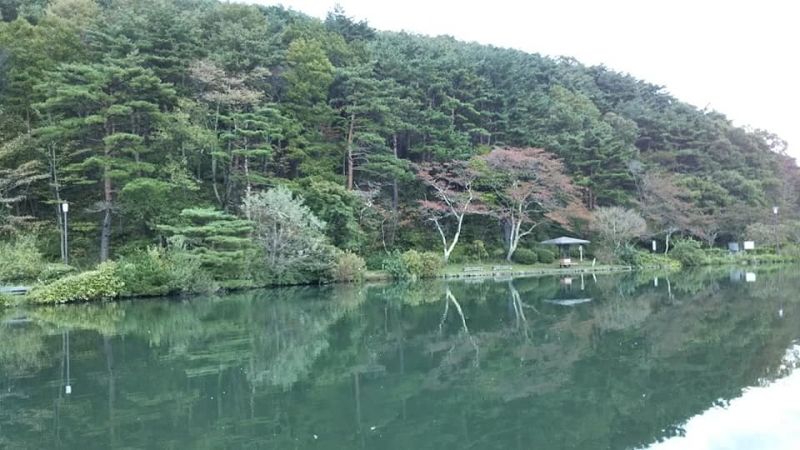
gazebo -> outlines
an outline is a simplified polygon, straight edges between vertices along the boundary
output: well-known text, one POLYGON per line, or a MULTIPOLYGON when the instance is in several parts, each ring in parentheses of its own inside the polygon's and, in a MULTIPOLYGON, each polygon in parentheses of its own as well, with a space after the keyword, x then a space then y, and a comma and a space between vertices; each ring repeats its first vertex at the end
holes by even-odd
POLYGON ((559 249, 559 263, 560 267, 567 267, 571 266, 570 249, 570 245, 581 245, 590 243, 591 241, 574 238, 562 236, 560 237, 548 240, 542 241, 541 244, 546 245, 556 245, 559 249))

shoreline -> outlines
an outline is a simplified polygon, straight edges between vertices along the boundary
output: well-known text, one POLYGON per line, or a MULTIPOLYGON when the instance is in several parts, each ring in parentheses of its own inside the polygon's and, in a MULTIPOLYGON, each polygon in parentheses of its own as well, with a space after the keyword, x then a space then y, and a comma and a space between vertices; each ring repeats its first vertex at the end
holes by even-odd
POLYGON ((489 270, 478 272, 454 273, 444 273, 437 277, 440 279, 460 279, 510 277, 511 278, 571 274, 604 273, 630 272, 635 270, 644 269, 663 268, 661 267, 645 267, 621 266, 614 265, 610 266, 598 266, 594 267, 584 266, 580 266, 565 268, 534 268, 515 270, 489 270))
MULTIPOLYGON (((486 270, 478 271, 458 272, 459 268, 463 271, 463 266, 459 265, 448 271, 446 267, 442 273, 435 277, 423 278, 415 280, 405 280, 413 282, 424 280, 461 280, 465 281, 474 280, 499 279, 503 280, 545 276, 624 273, 646 270, 657 270, 674 271, 675 268, 661 265, 645 266, 616 265, 588 266, 578 266, 566 268, 550 267, 523 267, 515 270, 513 264, 511 270, 494 270, 490 264, 486 264, 486 270)), ((402 283, 403 280, 394 280, 388 272, 382 271, 367 271, 362 281, 346 281, 326 283, 310 283, 295 285, 269 285, 222 289, 214 294, 264 289, 273 289, 294 286, 312 286, 365 284, 402 283)), ((138 299, 177 298, 190 299, 197 296, 207 295, 203 293, 187 293, 183 294, 145 295, 129 295, 95 300, 52 303, 61 305, 87 303, 124 301, 138 299)), ((16 295, 5 293, 5 299, 13 301, 4 303, 0 300, 0 308, 24 305, 33 306, 47 306, 51 303, 32 303, 25 300, 27 293, 21 293, 17 291, 16 295)), ((728 267, 760 265, 767 266, 791 264, 792 260, 779 263, 767 264, 739 264, 733 263, 713 266, 719 269, 728 267)), ((469 267, 481 267, 479 266, 465 266, 469 267)))

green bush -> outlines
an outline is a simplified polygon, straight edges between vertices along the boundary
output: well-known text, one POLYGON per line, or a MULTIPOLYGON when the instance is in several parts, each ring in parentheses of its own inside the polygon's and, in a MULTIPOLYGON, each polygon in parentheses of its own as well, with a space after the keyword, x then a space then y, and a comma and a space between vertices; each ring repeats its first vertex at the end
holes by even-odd
POLYGON ((8 282, 27 281, 33 281, 37 279, 45 267, 44 259, 37 247, 37 241, 35 235, 19 235, 11 241, 5 242, 0 242, 0 280, 8 282))
POLYGON ((117 275, 124 284, 123 295, 130 296, 151 296, 164 295, 170 292, 171 268, 169 262, 165 257, 163 249, 152 247, 146 250, 139 250, 120 259, 117 265, 117 275))
POLYGON ((117 265, 111 261, 100 265, 94 270, 68 276, 47 284, 35 287, 29 294, 30 300, 36 303, 63 303, 75 301, 85 301, 107 299, 117 297, 125 286, 117 274, 117 265))
POLYGON ((555 255, 552 251, 545 249, 540 249, 536 251, 537 257, 538 262, 545 264, 549 264, 553 263, 555 259, 555 255))
POLYGON ((660 253, 654 253, 646 251, 631 249, 630 253, 626 253, 628 256, 624 262, 636 267, 664 268, 679 269, 682 264, 678 261, 660 253))
POLYGON ((14 304, 14 297, 10 295, 4 293, 0 293, 0 307, 7 306, 14 304))
POLYGON ((421 253, 414 250, 409 250, 401 254, 398 252, 393 252, 389 257, 385 259, 383 269, 390 273, 393 278, 397 280, 405 280, 423 278, 429 278, 438 276, 444 266, 442 256, 434 252, 425 252, 421 253))
POLYGON ((518 248, 511 257, 513 261, 519 264, 524 264, 528 265, 532 264, 536 264, 538 260, 537 253, 531 250, 524 248, 518 248))
POLYGON ((433 278, 439 276, 444 266, 443 258, 441 254, 433 252, 425 252, 421 254, 422 264, 422 269, 419 275, 422 278, 433 278))
POLYGON ((462 264, 472 262, 472 259, 468 253, 466 246, 456 246, 449 256, 449 263, 454 264, 462 264))
POLYGON ((166 254, 170 264, 170 272, 169 291, 172 293, 211 293, 219 290, 220 286, 210 273, 203 269, 201 261, 189 253, 182 251, 171 250, 166 254))
POLYGON ((704 265, 707 262, 706 253, 702 250, 700 242, 690 239, 677 240, 674 245, 669 254, 669 257, 680 262, 684 267, 704 265))
POLYGON ((788 259, 794 261, 800 260, 800 246, 793 244, 788 244, 781 248, 781 255, 786 257, 788 259))
POLYGON ((386 261, 390 256, 383 252, 378 252, 369 255, 365 258, 366 268, 369 270, 384 270, 384 268, 386 261))
POLYGON ((167 250, 156 247, 152 247, 146 250, 138 250, 120 259, 117 265, 117 274, 124 284, 122 295, 127 296, 155 296, 176 293, 210 293, 219 289, 219 285, 208 272, 202 268, 200 259, 185 251, 175 249, 167 250))
POLYGON ((387 271, 395 280, 405 280, 411 277, 411 275, 408 269, 405 261, 400 252, 395 250, 383 260, 383 270, 387 271))
POLYGON ((423 271, 423 259, 421 254, 415 250, 408 250, 401 255, 408 273, 408 278, 415 279, 420 277, 420 275, 423 271))
POLYGON ((496 247, 491 249, 490 256, 493 260, 500 260, 505 259, 507 252, 504 248, 496 247))
POLYGON ((485 244, 482 240, 473 240, 467 248, 467 255, 470 260, 473 261, 481 262, 489 257, 485 244))
POLYGON ((46 282, 54 280, 76 272, 76 269, 73 267, 65 264, 59 263, 55 263, 51 264, 45 264, 43 269, 38 278, 42 282, 46 282))
POLYGON ((347 282, 363 280, 364 274, 366 270, 366 262, 358 255, 349 251, 345 251, 338 255, 331 270, 330 276, 336 281, 347 282))

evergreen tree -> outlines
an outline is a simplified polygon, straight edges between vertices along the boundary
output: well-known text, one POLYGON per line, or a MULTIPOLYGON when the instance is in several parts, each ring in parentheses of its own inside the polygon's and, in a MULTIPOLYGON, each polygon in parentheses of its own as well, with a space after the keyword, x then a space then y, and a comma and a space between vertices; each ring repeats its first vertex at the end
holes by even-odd
POLYGON ((249 278, 249 258, 252 247, 249 236, 252 229, 252 223, 227 213, 210 208, 192 208, 181 211, 176 224, 158 226, 159 230, 164 233, 170 246, 178 250, 184 250, 200 262, 201 266, 218 280, 226 281, 237 280, 244 284, 249 278))
POLYGON ((171 107, 175 101, 174 90, 159 80, 150 70, 140 67, 133 58, 92 64, 75 64, 63 65, 51 73, 38 88, 47 99, 36 107, 48 120, 47 128, 50 136, 59 138, 70 150, 68 165, 63 169, 73 176, 63 181, 69 186, 96 184, 99 188, 93 205, 83 199, 83 207, 92 208, 101 214, 99 260, 106 261, 110 255, 112 231, 112 218, 116 209, 116 195, 119 189, 133 178, 147 176, 155 171, 154 163, 148 161, 152 137, 166 119, 163 110, 171 107))

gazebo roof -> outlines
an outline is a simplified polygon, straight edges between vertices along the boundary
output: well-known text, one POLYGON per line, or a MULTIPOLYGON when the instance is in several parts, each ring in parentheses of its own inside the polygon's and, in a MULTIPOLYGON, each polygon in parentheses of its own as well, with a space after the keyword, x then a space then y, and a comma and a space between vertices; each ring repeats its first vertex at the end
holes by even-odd
POLYGON ((591 241, 562 236, 560 237, 548 240, 542 241, 541 244, 548 245, 568 245, 587 244, 591 241))

